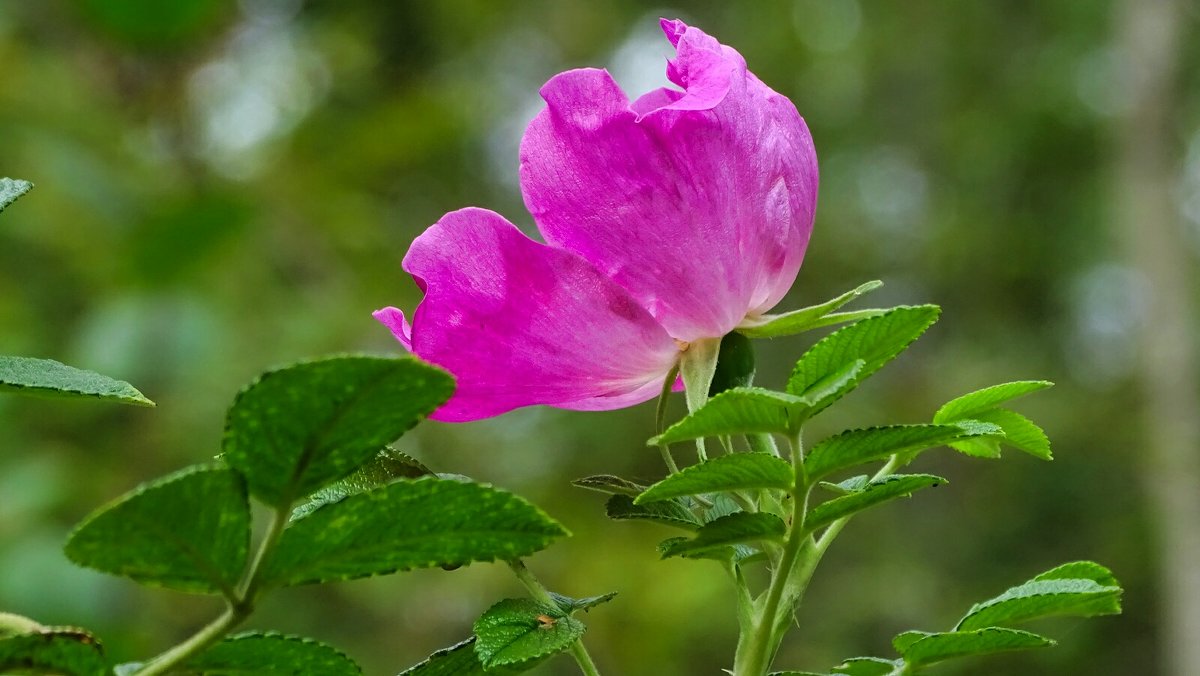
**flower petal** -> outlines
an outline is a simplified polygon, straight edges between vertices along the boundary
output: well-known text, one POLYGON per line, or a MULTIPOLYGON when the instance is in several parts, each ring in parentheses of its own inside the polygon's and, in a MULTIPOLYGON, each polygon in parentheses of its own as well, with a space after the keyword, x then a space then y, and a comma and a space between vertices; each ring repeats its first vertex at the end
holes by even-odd
POLYGON ((606 71, 591 69, 569 71, 552 78, 541 91, 548 105, 528 127, 521 148, 521 179, 525 201, 547 242, 577 252, 631 293, 674 337, 685 341, 725 335, 746 317, 767 311, 781 299, 796 278, 811 231, 816 204, 818 178, 816 156, 808 129, 793 105, 747 71, 740 54, 700 31, 678 22, 663 22, 664 30, 679 51, 667 74, 686 91, 658 90, 632 104, 606 71))
MULTIPOLYGON (((625 291, 576 254, 532 241, 497 213, 473 208, 449 213, 415 240, 402 265, 426 291, 407 331, 413 353, 452 372, 459 384, 454 397, 431 417, 446 421, 468 421, 494 416, 522 406, 538 404, 594 410, 620 408, 653 398, 678 356, 678 347, 664 329, 625 291)), ((385 310, 376 316, 403 340, 407 330, 401 314, 385 310)))

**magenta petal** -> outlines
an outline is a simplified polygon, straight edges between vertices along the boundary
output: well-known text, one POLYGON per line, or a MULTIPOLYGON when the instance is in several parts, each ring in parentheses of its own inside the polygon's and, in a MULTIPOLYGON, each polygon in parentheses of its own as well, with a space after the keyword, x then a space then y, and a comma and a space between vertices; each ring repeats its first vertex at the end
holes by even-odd
MULTIPOLYGON (((412 316, 411 349, 419 356, 452 372, 458 383, 456 394, 432 417, 447 421, 468 421, 497 415, 518 407, 537 404, 593 410, 619 408, 653 398, 678 356, 678 347, 661 326, 629 294, 576 254, 532 241, 497 213, 473 208, 449 213, 415 240, 402 265, 425 287, 426 295, 412 316)), ((401 314, 383 310, 376 316, 403 339, 405 325, 401 314)))
POLYGON ((394 307, 386 307, 372 313, 373 317, 389 328, 397 339, 408 351, 412 352, 412 328, 402 311, 394 307))
POLYGON ((749 73, 740 55, 697 29, 669 20, 662 25, 679 52, 668 68, 670 77, 686 89, 683 93, 651 92, 633 105, 605 71, 590 69, 567 71, 550 80, 541 91, 548 105, 528 127, 521 148, 521 180, 525 200, 547 242, 579 253, 624 288, 676 338, 687 341, 725 335, 745 318, 770 310, 789 289, 799 269, 811 230, 816 204, 818 176, 816 156, 807 126, 792 104, 749 73))

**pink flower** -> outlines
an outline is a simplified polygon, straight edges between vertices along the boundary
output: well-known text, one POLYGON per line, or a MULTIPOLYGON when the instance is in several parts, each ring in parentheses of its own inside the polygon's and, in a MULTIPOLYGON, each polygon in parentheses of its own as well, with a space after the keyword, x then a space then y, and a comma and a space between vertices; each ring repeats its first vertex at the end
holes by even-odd
POLYGON ((449 213, 415 240, 402 264, 426 294, 409 323, 399 309, 385 308, 374 313, 411 352, 452 372, 459 385, 454 397, 432 417, 446 421, 477 420, 536 403, 576 410, 608 410, 653 399, 689 342, 720 337, 771 309, 788 291, 799 269, 812 229, 818 186, 817 162, 809 130, 792 103, 755 78, 738 52, 678 20, 660 23, 678 55, 668 63, 667 76, 683 90, 661 88, 631 102, 604 69, 577 69, 556 75, 540 91, 548 106, 529 124, 520 149, 520 175, 524 199, 546 244, 535 242, 495 212, 472 207, 449 213))

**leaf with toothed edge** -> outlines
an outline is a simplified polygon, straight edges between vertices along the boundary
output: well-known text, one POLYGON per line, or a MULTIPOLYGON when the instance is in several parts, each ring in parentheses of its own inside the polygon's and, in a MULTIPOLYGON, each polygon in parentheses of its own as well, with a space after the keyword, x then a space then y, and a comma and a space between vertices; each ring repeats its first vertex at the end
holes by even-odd
POLYGON ((771 338, 792 335, 831 324, 862 318, 867 313, 883 312, 879 310, 860 311, 849 317, 838 317, 832 313, 861 296, 882 286, 883 282, 875 280, 863 284, 854 289, 826 302, 777 315, 765 315, 753 320, 746 320, 734 330, 748 338, 771 338))
POLYGON ((29 181, 18 179, 6 178, 0 178, 0 213, 19 198, 29 192, 34 186, 29 181))
POLYGON ((721 549, 733 545, 757 542, 765 540, 778 541, 782 539, 786 531, 786 526, 780 518, 772 514, 764 512, 754 513, 738 512, 714 520, 704 525, 693 538, 674 538, 664 542, 660 546, 661 555, 663 559, 678 556, 691 557, 702 556, 713 549, 721 549))
POLYGON ((505 599, 492 606, 474 623, 474 630, 476 637, 475 651, 485 669, 489 671, 496 667, 531 665, 553 655, 567 650, 587 630, 582 622, 564 613, 561 608, 541 603, 532 599, 505 599))
POLYGON ((190 676, 225 676, 231 674, 242 676, 292 676, 298 674, 320 674, 324 676, 359 676, 362 672, 359 666, 344 653, 328 645, 311 639, 272 632, 248 632, 227 637, 195 656, 186 663, 181 672, 190 676))
POLYGON ((523 498, 487 485, 430 477, 414 480, 403 479, 320 508, 293 522, 283 533, 273 555, 265 565, 261 576, 265 585, 284 586, 365 577, 412 569, 514 559, 542 550, 556 539, 568 534, 565 528, 523 498))
POLYGON ((0 393, 5 391, 41 397, 95 399, 154 408, 155 404, 130 384, 90 371, 68 366, 54 360, 0 355, 0 393))
POLYGON ((635 504, 644 504, 678 497, 723 491, 750 489, 769 489, 790 490, 794 484, 795 472, 790 464, 776 456, 760 453, 737 453, 718 457, 703 463, 691 466, 654 484, 634 500, 635 504))
POLYGON ((0 674, 70 674, 74 676, 106 676, 112 673, 112 668, 99 641, 90 633, 80 629, 65 627, 46 627, 38 631, 20 634, 0 639, 0 674))

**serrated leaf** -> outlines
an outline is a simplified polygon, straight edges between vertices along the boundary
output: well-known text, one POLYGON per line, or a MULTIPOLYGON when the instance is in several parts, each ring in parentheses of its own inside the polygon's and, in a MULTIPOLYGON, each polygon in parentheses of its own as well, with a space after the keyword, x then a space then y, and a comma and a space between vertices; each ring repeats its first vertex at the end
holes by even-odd
POLYGON ((984 388, 959 397, 946 403, 938 410, 933 419, 934 423, 943 423, 966 419, 978 419, 977 415, 1013 399, 1051 387, 1053 383, 1046 381, 1017 381, 984 388))
POLYGON ((882 281, 875 280, 863 284, 854 289, 826 302, 778 315, 764 315, 754 320, 746 320, 734 330, 750 338, 771 338, 792 335, 829 324, 821 322, 839 308, 851 302, 860 296, 882 286, 882 281))
POLYGON ((34 674, 69 674, 73 676, 105 676, 111 672, 111 667, 98 640, 88 632, 72 628, 48 628, 41 631, 13 636, 0 640, 0 673, 7 674, 29 673, 34 674))
POLYGON ((586 630, 582 622, 563 613, 560 608, 540 603, 531 599, 506 599, 489 608, 474 624, 476 639, 475 651, 486 671, 501 666, 520 665, 538 661, 568 649, 586 630))
POLYGON ((900 425, 849 430, 823 440, 814 447, 804 463, 810 481, 821 478, 831 473, 858 465, 886 458, 894 454, 914 454, 927 449, 969 438, 1000 435, 1002 431, 998 426, 970 421, 955 424, 935 425, 900 425))
POLYGON ((282 586, 365 577, 412 569, 514 559, 537 552, 568 532, 541 510, 516 495, 485 485, 430 477, 416 480, 401 480, 321 508, 289 525, 263 572, 264 583, 282 586))
POLYGON ((863 364, 853 381, 838 391, 836 396, 824 398, 814 413, 829 405, 849 391, 903 351, 937 320, 940 310, 936 305, 900 306, 877 316, 868 318, 834 332, 817 343, 803 355, 794 368, 786 388, 788 393, 798 395, 807 391, 819 382, 845 369, 856 360, 862 360, 863 364))
POLYGON ((222 594, 232 599, 247 559, 250 533, 250 514, 245 484, 238 473, 223 467, 208 465, 189 468, 142 486, 96 511, 74 530, 65 546, 66 556, 76 564, 132 579, 141 583, 196 593, 222 594))
POLYGON ((752 343, 748 338, 736 332, 730 332, 722 338, 719 349, 718 358, 709 391, 710 397, 736 387, 746 387, 752 384, 755 374, 755 360, 752 343))
POLYGON ((188 661, 182 671, 197 676, 226 676, 234 673, 240 676, 291 676, 299 674, 320 674, 324 676, 357 676, 362 673, 360 667, 345 654, 330 646, 312 639, 269 632, 265 633, 249 632, 228 637, 188 661))
POLYGON ((350 496, 385 485, 399 479, 409 478, 413 479, 425 476, 434 476, 434 473, 413 457, 391 447, 387 447, 348 477, 323 488, 312 495, 293 510, 291 518, 295 520, 306 516, 322 506, 340 501, 350 496))
POLYGON ((453 392, 453 379, 444 371, 410 357, 397 358, 351 355, 308 361, 266 373, 240 393, 228 413, 223 448, 226 461, 245 475, 253 495, 278 508, 287 508, 296 499, 348 475, 446 401, 453 392))
POLYGON ((612 495, 606 503, 606 515, 612 520, 646 520, 695 531, 701 526, 701 522, 681 500, 672 499, 643 504, 636 504, 633 499, 626 495, 612 495))
POLYGON ((1010 589, 996 597, 974 605, 958 623, 955 630, 971 630, 990 626, 1014 624, 1051 616, 1074 616, 1085 617, 1120 613, 1120 596, 1122 591, 1119 586, 1103 586, 1090 579, 1049 579, 1030 581, 1010 589))
POLYGON ((919 631, 915 630, 909 630, 901 633, 895 636, 892 641, 892 645, 897 652, 902 654, 914 643, 919 640, 928 636, 932 635, 932 632, 919 631))
POLYGON ((637 505, 679 497, 713 492, 752 489, 771 489, 790 490, 794 484, 794 471, 790 464, 776 456, 759 453, 738 453, 715 458, 706 462, 691 466, 654 484, 634 500, 637 505))
POLYGON ((720 517, 704 525, 693 538, 678 538, 659 546, 663 558, 678 556, 695 557, 711 550, 728 546, 765 540, 781 540, 786 531, 786 526, 782 520, 773 514, 763 512, 755 513, 740 512, 720 517))
POLYGON ((28 181, 18 179, 6 178, 0 178, 0 213, 10 205, 33 188, 33 184, 28 181))
POLYGON ((625 495, 632 498, 642 493, 646 487, 635 482, 613 475, 594 475, 571 481, 574 486, 612 495, 625 495))
POLYGON ((487 674, 508 673, 495 670, 486 673, 474 649, 476 638, 473 636, 468 639, 448 648, 437 651, 432 654, 425 660, 402 672, 399 676, 483 676, 487 674))
POLYGON ((647 445, 662 445, 699 438, 738 434, 759 433, 786 433, 792 428, 793 415, 809 407, 801 397, 759 388, 741 387, 724 391, 710 399, 700 408, 671 426, 661 434, 648 440, 647 445))
POLYGON ((861 489, 844 496, 827 501, 813 508, 806 517, 804 527, 808 530, 814 530, 825 526, 837 520, 851 515, 890 500, 911 495, 916 490, 948 482, 941 477, 919 474, 921 475, 889 475, 870 482, 861 489))
POLYGON ((899 665, 897 661, 874 657, 856 657, 847 659, 840 665, 835 667, 831 670, 833 674, 848 676, 887 676, 893 673, 899 665))
POLYGON ((995 653, 999 652, 1047 647, 1055 645, 1055 641, 1039 635, 1019 630, 994 627, 990 627, 971 631, 933 633, 910 644, 902 654, 907 663, 914 666, 926 665, 954 658, 995 653))
POLYGON ((994 424, 1000 427, 1004 433, 1004 439, 1002 443, 1013 447, 1043 460, 1052 460, 1050 441, 1042 429, 1026 417, 1018 413, 1005 409, 997 408, 975 414, 974 419, 994 424))
POLYGON ((571 614, 582 611, 585 612, 596 606, 604 604, 612 600, 617 596, 617 592, 610 592, 602 595, 580 598, 574 598, 552 592, 550 594, 564 614, 571 614))
POLYGON ((97 399, 153 408, 155 404, 130 384, 91 371, 75 368, 53 360, 11 356, 0 356, 0 390, 37 396, 97 399))

